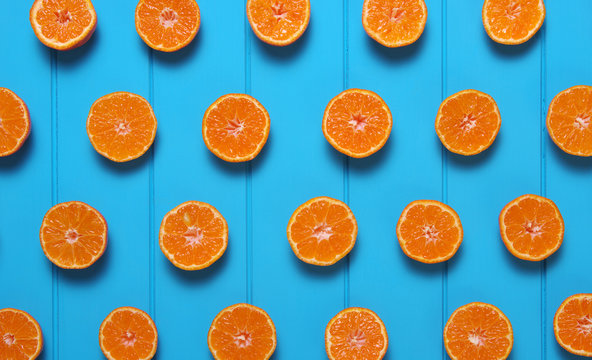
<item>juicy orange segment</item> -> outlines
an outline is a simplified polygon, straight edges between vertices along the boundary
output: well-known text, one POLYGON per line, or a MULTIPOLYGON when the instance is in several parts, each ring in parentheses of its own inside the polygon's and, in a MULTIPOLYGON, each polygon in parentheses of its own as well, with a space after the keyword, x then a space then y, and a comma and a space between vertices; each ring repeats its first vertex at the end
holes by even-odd
POLYGON ((424 30, 427 20, 428 12, 424 0, 365 0, 363 6, 362 20, 364 28, 369 36, 382 45, 392 48, 410 45, 420 38, 424 30))
POLYGON ((184 270, 198 270, 208 267, 221 257, 227 248, 228 240, 228 228, 226 220, 214 207, 206 203, 195 201, 189 201, 181 204, 167 213, 161 223, 159 238, 160 247, 165 256, 176 266, 184 270))
POLYGON ((121 307, 114 310, 105 318, 100 327, 99 334, 99 341, 101 349, 106 358, 110 360, 151 360, 155 354, 157 349, 158 335, 156 326, 150 316, 142 310, 132 307, 121 307))
POLYGON ((501 116, 497 104, 491 96, 476 90, 465 90, 452 95, 443 101, 439 108, 435 124, 436 132, 442 143, 449 151, 463 155, 475 155, 487 149, 494 141, 501 126, 501 116))
POLYGON ((355 244, 357 233, 357 223, 353 213, 346 204, 338 200, 327 197, 317 197, 308 201, 297 208, 291 217, 287 229, 287 236, 292 249, 297 257, 304 262, 315 265, 326 266, 334 264, 348 254, 355 244))
POLYGON ((554 318, 554 331, 557 342, 567 351, 574 354, 588 357, 592 357, 592 333, 590 330, 592 327, 592 294, 577 294, 567 298, 560 306, 557 311, 554 318))
POLYGON ((352 307, 343 310, 330 320, 326 328, 325 335, 325 347, 329 360, 361 359, 368 360, 379 360, 383 358, 388 348, 388 337, 386 329, 383 322, 376 313, 368 309, 356 307, 352 307))
POLYGON ((40 231, 40 240, 43 251, 49 260, 57 266, 66 269, 80 269, 89 267, 103 255, 107 245, 107 224, 104 218, 98 211, 87 204, 77 201, 72 201, 55 205, 45 214, 40 231))
POLYGON ((270 358, 275 350, 277 341, 276 336, 276 329, 270 317, 264 310, 252 305, 240 303, 223 309, 215 318, 212 323, 208 333, 208 346, 215 360, 241 359, 246 360, 266 360, 270 358))
POLYGON ((545 18, 545 6, 543 0, 485 0, 482 12, 482 18, 485 29, 490 38, 496 42, 508 45, 514 45, 521 44, 529 40, 541 27, 545 18))
POLYGON ((310 18, 310 0, 247 0, 247 17, 254 32, 259 39, 271 45, 280 46, 286 46, 296 41, 305 31, 308 25, 310 18))
POLYGON ((0 355, 2 359, 27 360, 31 360, 36 359, 42 350, 43 346, 43 338, 41 328, 35 319, 25 311, 10 308, 0 309, 0 355))
POLYGON ((19 150, 29 135, 31 125, 29 112, 27 107, 23 100, 10 90, 5 88, 0 88, 0 157, 8 156, 19 150))
POLYGON ((155 138, 157 127, 157 121, 151 106, 146 99, 138 95, 127 92, 116 92, 104 96, 95 101, 91 107, 87 121, 87 132, 91 143, 98 153, 115 162, 126 162, 142 156, 151 146, 155 138))
POLYGON ((396 231, 400 246, 406 255, 415 260, 426 263, 436 263, 448 260, 456 253, 462 242, 463 236, 463 231, 460 219, 456 212, 447 205, 435 200, 418 200, 411 203, 404 209, 397 224, 396 231))
POLYGON ((513 345, 513 332, 511 324, 507 317, 495 306, 483 303, 473 302, 457 309, 450 317, 444 329, 444 342, 446 350, 452 360, 502 360, 508 358, 513 345))
POLYGON ((519 197, 509 203, 502 209, 499 219, 501 237, 509 251, 515 256, 521 259, 531 261, 539 261, 545 259, 558 250, 562 243, 564 232, 564 222, 558 208, 552 200, 536 195, 528 194, 519 197))
POLYGON ((549 107, 546 122, 548 133, 556 145, 568 154, 579 156, 592 156, 592 86, 585 86, 575 86, 565 90, 556 95, 549 107))
POLYGON ((251 160, 257 156, 265 144, 269 135, 270 127, 270 117, 265 108, 253 97, 243 94, 229 94, 221 97, 217 100, 206 110, 202 124, 202 132, 205 144, 212 153, 221 159, 230 162, 241 162, 251 160))
POLYGON ((167 52, 172 52, 180 49, 186 46, 195 38, 200 26, 200 11, 198 5, 195 0, 140 0, 136 8, 135 17, 135 22, 136 30, 145 43, 150 47, 156 50, 167 52))
POLYGON ((97 16, 91 0, 35 0, 30 11, 30 21, 35 34, 44 45, 57 50, 69 50, 83 45, 90 39, 96 27, 97 21, 97 16))
POLYGON ((323 132, 325 137, 334 148, 344 154, 356 158, 361 158, 369 156, 381 149, 387 141, 392 128, 392 116, 389 108, 382 98, 372 91, 357 89, 350 89, 341 93, 330 101, 326 108, 323 119, 323 132))

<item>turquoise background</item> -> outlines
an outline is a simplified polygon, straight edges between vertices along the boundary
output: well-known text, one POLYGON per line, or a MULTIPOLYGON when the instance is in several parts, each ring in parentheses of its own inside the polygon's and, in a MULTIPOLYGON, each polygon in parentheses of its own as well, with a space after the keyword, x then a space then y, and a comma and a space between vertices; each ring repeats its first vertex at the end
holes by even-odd
POLYGON ((390 339, 387 359, 445 359, 441 333, 448 316, 458 307, 474 300, 497 305, 512 321, 516 341, 510 359, 576 359, 556 345, 551 321, 561 301, 572 294, 592 291, 590 272, 592 195, 592 160, 565 155, 550 141, 543 124, 549 102, 561 89, 580 84, 592 85, 592 0, 548 0, 546 24, 532 40, 520 46, 501 46, 488 39, 481 22, 482 0, 427 0, 429 15, 425 32, 418 42, 405 48, 386 49, 367 37, 361 25, 362 0, 313 0, 310 28, 297 43, 283 49, 262 44, 252 33, 245 16, 244 0, 199 0, 203 23, 195 40, 186 49, 170 54, 151 51, 136 34, 134 23, 135 0, 94 0, 99 22, 93 38, 80 49, 55 53, 39 43, 27 18, 32 1, 0 0, 0 86, 11 88, 30 106, 32 134, 18 154, 0 160, 0 306, 27 310, 42 324, 45 346, 41 359, 102 359, 97 338, 101 320, 117 306, 135 306, 150 312, 159 330, 158 359, 211 359, 205 338, 212 319, 224 306, 247 301, 265 309, 277 325, 278 345, 274 359, 325 359, 324 330, 330 318, 347 305, 373 308, 386 323, 390 339), (114 91, 131 91, 150 99, 159 122, 156 142, 147 155, 131 163, 115 164, 97 154, 88 141, 84 124, 91 105, 98 97, 114 91), (350 257, 331 267, 323 269, 302 263, 293 255, 285 235, 287 222, 295 207, 320 194, 348 200, 359 222, 359 237, 350 257), (332 97, 347 87, 367 88, 381 94, 392 110, 395 124, 388 144, 378 153, 363 160, 346 160, 325 141, 320 127, 324 108, 332 97), (201 200, 216 206, 229 222, 230 238, 227 253, 209 269, 192 273, 176 269, 157 247, 158 228, 165 213, 185 200, 201 200), (201 119, 207 107, 221 95, 232 92, 250 92, 269 110, 272 124, 269 141, 260 155, 250 164, 223 163, 206 149, 201 136, 201 119), (103 257, 88 270, 66 271, 53 267, 40 250, 38 233, 43 215, 55 203, 73 200, 85 201, 103 213, 109 225, 109 245, 103 257), (532 264, 512 257, 499 238, 497 218, 504 204, 524 193, 542 194, 554 200, 564 216, 566 228, 564 246, 546 262, 532 264), (460 250, 447 264, 425 265, 410 260, 401 252, 395 237, 395 223, 407 202, 424 198, 444 200, 458 211, 466 234, 460 250), (444 152, 433 128, 438 106, 445 97, 471 87, 493 95, 504 120, 495 145, 480 155, 467 158, 444 152))

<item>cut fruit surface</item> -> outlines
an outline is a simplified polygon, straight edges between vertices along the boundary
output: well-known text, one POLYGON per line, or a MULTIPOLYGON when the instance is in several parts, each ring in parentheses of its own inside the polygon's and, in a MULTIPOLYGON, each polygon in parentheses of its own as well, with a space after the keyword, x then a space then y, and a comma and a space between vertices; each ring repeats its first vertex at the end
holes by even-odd
POLYGON ((475 155, 489 148, 494 141, 501 127, 501 116, 497 104, 491 96, 476 90, 465 90, 452 95, 443 101, 438 111, 435 124, 436 132, 442 143, 449 151, 462 155, 475 155))
POLYGON ((543 0, 485 0, 482 12, 482 18, 485 29, 490 38, 496 42, 508 45, 515 45, 524 43, 534 36, 541 27, 545 18, 545 6, 543 0))
POLYGON ((363 6, 362 22, 365 30, 369 36, 382 45, 393 48, 409 45, 419 39, 423 32, 427 21, 428 12, 424 0, 365 0, 363 6))
POLYGON ((557 311, 554 318, 554 331, 557 342, 567 351, 574 354, 588 357, 592 357, 592 294, 577 294, 567 298, 560 306, 557 311))
POLYGON ((326 266, 334 264, 348 254, 355 244, 357 233, 357 223, 353 213, 346 204, 338 200, 327 197, 317 197, 308 201, 297 208, 291 217, 287 229, 287 236, 292 249, 297 257, 304 262, 315 265, 326 266))
POLYGON ((30 132, 31 125, 29 112, 27 107, 23 100, 10 90, 5 88, 0 88, 0 157, 7 156, 13 154, 20 149, 27 138, 30 132))
POLYGON ((384 324, 377 314, 368 309, 356 307, 352 307, 343 310, 330 320, 326 328, 325 335, 325 347, 329 360, 347 360, 351 359, 380 360, 385 356, 388 346, 388 336, 384 324))
POLYGON ((214 207, 206 203, 195 201, 189 201, 181 204, 167 213, 161 223, 159 238, 160 247, 165 256, 176 266, 184 270, 198 270, 208 267, 221 257, 227 248, 228 240, 228 228, 226 220, 214 207))
POLYGON ((104 96, 95 101, 91 107, 87 121, 87 133, 91 143, 98 153, 115 162, 126 162, 140 157, 149 149, 155 138, 157 127, 157 121, 151 106, 147 100, 140 96, 129 92, 116 92, 104 96))
POLYGON ((0 309, 0 358, 10 360, 32 360, 37 358, 42 350, 43 346, 43 338, 41 328, 35 319, 25 311, 10 308, 0 309))
POLYGON ((446 204, 433 200, 418 200, 411 203, 404 209, 398 221, 396 231, 400 246, 405 254, 415 260, 426 263, 436 263, 448 260, 456 253, 462 242, 463 236, 463 230, 460 219, 456 212, 446 204))
POLYGON ((485 303, 473 302, 457 309, 450 317, 444 329, 444 344, 447 352, 452 360, 506 360, 512 350, 513 342, 513 332, 511 324, 507 317, 497 307, 485 303))
POLYGON ((308 26, 311 11, 310 6, 310 0, 247 0, 247 17, 254 32, 259 39, 271 45, 278 46, 285 46, 292 43, 302 36, 308 26))
POLYGON ((500 213, 499 222, 502 240, 510 252, 515 256, 523 260, 534 261, 544 260, 558 250, 562 243, 564 232, 564 222, 558 208, 552 200, 536 195, 528 194, 519 197, 507 204, 500 213))
POLYGON ((101 350, 107 359, 112 360, 151 360, 155 354, 157 349, 158 335, 156 326, 150 316, 142 310, 132 307, 121 307, 114 310, 105 318, 100 327, 99 334, 99 341, 101 350))
POLYGON ((372 155, 383 147, 387 141, 391 132, 393 122, 390 110, 382 98, 372 91, 357 89, 350 89, 341 93, 331 100, 326 108, 323 119, 323 132, 325 137, 334 148, 344 154, 356 158, 362 158, 372 155))
POLYGON ((97 21, 97 16, 91 0, 35 0, 30 11, 30 21, 35 34, 44 45, 57 50, 69 50, 83 45, 90 39, 96 27, 97 21))
POLYGON ((107 245, 107 224, 104 218, 97 210, 82 202, 72 201, 55 205, 44 216, 40 232, 40 240, 43 251, 49 260, 57 266, 66 269, 80 269, 89 267, 103 255, 107 245))
POLYGON ((556 95, 549 106, 546 122, 547 129, 550 136, 556 145, 568 154, 587 157, 592 156, 592 86, 575 86, 565 90, 556 95))
POLYGON ((212 323, 208 333, 208 346, 215 360, 230 360, 234 359, 251 360, 266 360, 270 358, 275 350, 277 341, 276 336, 276 329, 270 317, 264 310, 252 305, 246 304, 236 304, 222 310, 215 318, 212 323))
POLYGON ((171 52, 176 51, 186 46, 195 38, 200 26, 200 11, 198 5, 195 0, 140 0, 136 8, 135 17, 135 23, 136 29, 139 35, 148 46, 156 50, 167 52, 171 52))
POLYGON ((206 146, 212 153, 221 159, 230 162, 241 162, 251 160, 257 156, 265 144, 269 135, 270 127, 270 117, 265 108, 253 97, 243 94, 229 94, 221 97, 217 100, 206 110, 202 124, 202 133, 206 146))

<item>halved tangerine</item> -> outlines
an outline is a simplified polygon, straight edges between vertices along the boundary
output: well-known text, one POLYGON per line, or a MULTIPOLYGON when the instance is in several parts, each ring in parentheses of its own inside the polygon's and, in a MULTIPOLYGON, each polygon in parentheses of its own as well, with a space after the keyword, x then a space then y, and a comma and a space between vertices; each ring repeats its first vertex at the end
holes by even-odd
POLYGON ((328 142, 337 150, 350 157, 359 158, 370 156, 382 148, 388 140, 393 124, 391 112, 384 100, 377 94, 369 90, 349 89, 341 93, 332 99, 327 106, 324 114, 322 126, 324 135, 328 142))
POLYGON ((97 16, 91 0, 35 0, 30 11, 30 21, 35 34, 44 45, 57 50, 68 50, 79 47, 86 43, 91 37, 96 28, 97 20, 97 16))
POLYGON ((365 0, 363 6, 362 20, 363 26, 368 35, 382 45, 393 48, 409 45, 419 39, 423 32, 427 21, 428 12, 424 0, 365 0))
POLYGON ((556 313, 554 319, 554 331, 557 342, 567 351, 574 354, 587 357, 592 357, 592 294, 577 294, 569 297, 561 304, 556 313))
POLYGON ((490 304, 474 302, 463 306, 454 311, 446 324, 444 331, 444 344, 447 352, 452 360, 506 360, 512 350, 513 342, 513 330, 510 322, 500 309, 490 304))
POLYGON ((253 31, 259 39, 271 45, 278 46, 285 46, 291 44, 301 37, 305 31, 309 23, 311 9, 310 4, 310 0, 247 0, 247 16, 253 31))
POLYGON ((435 124, 436 132, 442 143, 449 151, 463 155, 475 155, 487 149, 494 141, 501 126, 501 117, 498 106, 492 97, 482 92, 475 90, 465 90, 452 95, 443 101, 438 110, 435 124))
POLYGON ((43 338, 41 328, 36 320, 25 311, 10 308, 0 309, 0 358, 8 360, 33 360, 37 358, 41 352, 43 347, 43 338))
POLYGON ((246 359, 251 360, 266 360, 270 358, 275 350, 277 341, 276 336, 276 329, 269 315, 262 309, 252 305, 241 303, 223 309, 214 319, 209 330, 207 342, 214 359, 219 360, 246 359))
POLYGON ((329 197, 317 197, 308 201, 297 208, 291 217, 287 229, 287 236, 292 249, 297 257, 304 262, 315 265, 326 266, 334 264, 348 254, 354 246, 357 234, 357 223, 353 213, 345 203, 329 197))
POLYGON ((112 360, 149 360, 153 358, 157 350, 158 336, 157 329, 151 317, 145 312, 139 309, 132 307, 121 307, 114 310, 105 318, 100 327, 99 334, 99 342, 101 350, 107 359, 112 360))
POLYGON ((104 218, 96 209, 85 203, 78 201, 70 201, 53 206, 44 216, 40 232, 40 240, 43 251, 49 260, 57 266, 66 269, 81 269, 89 267, 103 255, 107 245, 107 224, 104 218))
POLYGON ((508 45, 515 45, 524 43, 534 36, 541 27, 545 18, 545 6, 543 0, 485 0, 482 11, 482 18, 485 29, 490 38, 496 42, 508 45))
POLYGON ((19 150, 29 135, 31 126, 29 111, 24 101, 9 89, 0 87, 0 157, 8 156, 19 150))

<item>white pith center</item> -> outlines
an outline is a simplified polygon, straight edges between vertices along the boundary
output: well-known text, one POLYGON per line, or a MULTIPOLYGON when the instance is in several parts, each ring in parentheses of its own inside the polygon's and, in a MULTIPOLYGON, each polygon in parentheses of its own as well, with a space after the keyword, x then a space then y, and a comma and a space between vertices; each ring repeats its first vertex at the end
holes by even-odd
POLYGON ((234 119, 230 120, 228 120, 228 124, 225 130, 228 132, 228 135, 236 136, 240 135, 243 131, 245 127, 245 123, 237 118, 235 117, 234 119))
POLYGON ((574 124, 575 127, 581 130, 587 129, 590 123, 590 116, 582 115, 576 117, 574 124))
POLYGON ((577 328, 579 332, 584 333, 592 333, 592 317, 588 316, 585 316, 577 321, 578 323, 577 328))
POLYGON ((332 236, 332 231, 331 227, 323 223, 315 227, 313 231, 313 237, 316 237, 318 241, 322 241, 327 240, 332 236))
POLYGON ((359 113, 355 114, 353 114, 351 120, 350 118, 349 124, 357 131, 362 131, 368 123, 368 121, 367 123, 368 117, 359 113))
POLYGON ((127 347, 129 347, 133 346, 136 342, 136 337, 134 333, 128 330, 122 335, 122 344, 127 347))
POLYGON ((484 343, 483 339, 481 336, 471 333, 473 334, 469 334, 468 340, 474 345, 477 346, 482 346, 484 343))
POLYGON ((512 2, 508 8, 507 7, 505 13, 506 17, 507 17, 512 20, 516 18, 520 15, 521 9, 521 5, 517 3, 513 2, 512 2))
POLYGON ((528 221, 523 226, 526 232, 533 238, 542 234, 542 225, 536 223, 532 221, 528 221))
POLYGON ((200 244, 203 238, 203 231, 195 226, 190 226, 184 234, 183 236, 185 237, 186 241, 189 245, 195 245, 200 244))
POLYGON ((57 22, 61 24, 62 25, 67 25, 72 19, 71 15, 68 10, 58 10, 54 12, 57 22))
POLYGON ((466 132, 471 130, 476 126, 477 120, 472 114, 466 114, 461 121, 460 126, 462 130, 466 132))
POLYGON ((234 336, 234 343, 240 348, 244 348, 250 346, 252 341, 251 335, 247 332, 246 331, 242 331, 235 335, 234 336))
POLYGON ((9 346, 10 346, 16 342, 15 336, 13 334, 7 333, 8 334, 4 334, 3 339, 4 342, 9 346))
POLYGON ((272 9, 273 15, 276 19, 277 20, 281 20, 286 18, 288 13, 286 9, 284 8, 283 4, 279 2, 274 2, 276 3, 272 4, 272 9))
POLYGON ((348 335, 348 342, 350 346, 350 347, 358 349, 362 348, 366 343, 367 340, 365 335, 364 332, 359 329, 357 329, 348 335))
POLYGON ((178 21, 178 14, 174 10, 167 7, 163 9, 159 17, 160 23, 163 27, 168 28, 170 28, 174 26, 178 21))
POLYGON ((426 225, 422 228, 423 234, 423 235, 428 242, 435 242, 438 240, 438 236, 439 232, 436 229, 434 225, 426 225))
POLYGON ((73 244, 73 243, 77 242, 80 237, 76 230, 72 229, 68 229, 65 234, 66 240, 69 244, 73 244))
POLYGON ((397 22, 402 19, 405 13, 405 10, 396 7, 391 10, 390 19, 391 22, 397 22))
POLYGON ((122 120, 120 120, 116 127, 116 132, 117 134, 122 136, 126 135, 131 132, 131 129, 129 125, 126 121, 122 120))

